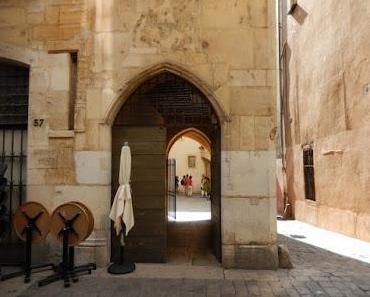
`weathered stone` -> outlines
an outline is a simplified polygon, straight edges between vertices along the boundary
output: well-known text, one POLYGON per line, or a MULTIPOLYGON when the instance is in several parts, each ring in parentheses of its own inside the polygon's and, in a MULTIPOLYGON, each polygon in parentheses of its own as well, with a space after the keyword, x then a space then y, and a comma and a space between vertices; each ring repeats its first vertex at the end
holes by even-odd
POLYGON ((278 261, 278 257, 277 246, 255 245, 241 245, 235 247, 235 253, 228 257, 224 253, 224 266, 227 268, 236 267, 234 268, 265 269, 277 269, 279 264, 278 261))
POLYGON ((278 247, 279 266, 279 268, 285 268, 289 269, 293 268, 290 258, 289 250, 288 249, 285 245, 279 244, 278 247))
POLYGON ((111 169, 110 164, 111 154, 108 152, 86 151, 82 151, 80 152, 76 152, 75 156, 76 168, 76 174, 77 182, 83 184, 110 184, 111 180, 111 169))
POLYGON ((224 196, 249 197, 269 197, 269 176, 272 172, 268 172, 275 166, 275 157, 273 151, 222 151, 222 193, 224 196))
POLYGON ((230 73, 230 77, 231 85, 233 86, 240 87, 244 86, 251 87, 263 87, 267 85, 267 81, 266 72, 265 70, 232 70, 230 73))

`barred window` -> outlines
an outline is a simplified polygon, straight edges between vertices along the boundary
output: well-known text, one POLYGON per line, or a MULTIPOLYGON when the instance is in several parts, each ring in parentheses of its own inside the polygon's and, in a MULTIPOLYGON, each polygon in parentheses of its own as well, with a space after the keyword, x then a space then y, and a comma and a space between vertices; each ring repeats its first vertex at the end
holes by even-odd
POLYGON ((315 191, 314 170, 314 164, 313 149, 310 147, 304 149, 303 152, 304 175, 305 191, 305 198, 309 200, 315 201, 315 191))
POLYGON ((29 70, 27 67, 1 59, 0 62, 0 126, 27 126, 28 114, 29 70))

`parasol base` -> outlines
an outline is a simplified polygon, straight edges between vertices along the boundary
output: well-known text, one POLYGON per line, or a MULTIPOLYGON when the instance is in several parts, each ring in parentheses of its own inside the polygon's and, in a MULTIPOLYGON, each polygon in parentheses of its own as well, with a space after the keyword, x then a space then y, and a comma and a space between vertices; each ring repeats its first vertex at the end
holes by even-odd
POLYGON ((136 267, 135 264, 135 263, 129 261, 125 261, 122 263, 114 263, 109 266, 107 271, 111 274, 125 274, 134 272, 136 267))

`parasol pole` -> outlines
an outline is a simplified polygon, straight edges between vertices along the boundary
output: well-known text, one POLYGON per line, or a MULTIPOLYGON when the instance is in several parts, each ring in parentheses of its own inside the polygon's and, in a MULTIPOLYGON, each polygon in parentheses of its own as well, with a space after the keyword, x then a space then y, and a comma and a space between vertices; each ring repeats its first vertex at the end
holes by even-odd
MULTIPOLYGON (((125 274, 130 273, 134 271, 136 267, 135 265, 136 264, 131 261, 125 259, 124 254, 126 227, 126 225, 121 220, 122 226, 120 234, 116 235, 116 237, 119 237, 119 258, 118 262, 115 262, 108 267, 108 272, 112 274, 125 274)), ((124 146, 128 147, 128 142, 124 142, 124 146)))

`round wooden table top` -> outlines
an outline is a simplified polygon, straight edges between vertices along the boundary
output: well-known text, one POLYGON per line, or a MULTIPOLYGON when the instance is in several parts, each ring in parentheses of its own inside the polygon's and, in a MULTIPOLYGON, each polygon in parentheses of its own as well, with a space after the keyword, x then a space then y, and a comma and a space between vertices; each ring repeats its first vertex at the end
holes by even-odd
POLYGON ((32 243, 37 242, 45 239, 48 234, 50 230, 50 217, 49 213, 45 207, 41 204, 37 202, 30 201, 23 204, 17 209, 14 215, 13 221, 14 229, 17 235, 21 240, 26 241, 26 227, 30 219, 34 221, 35 227, 32 231, 32 243))
POLYGON ((94 219, 93 215, 91 211, 87 206, 82 203, 78 201, 72 201, 69 203, 74 203, 81 206, 84 209, 88 216, 89 220, 89 225, 88 232, 85 239, 91 234, 94 228, 94 219))
POLYGON ((85 208, 77 203, 73 202, 68 202, 57 207, 53 212, 51 219, 51 233, 56 240, 63 243, 63 229, 65 226, 66 222, 69 223, 71 229, 68 235, 68 244, 72 246, 76 245, 83 241, 88 235, 90 227, 89 221, 89 216, 85 208))

